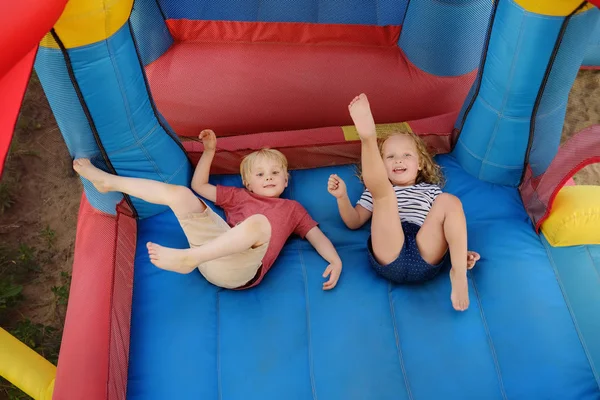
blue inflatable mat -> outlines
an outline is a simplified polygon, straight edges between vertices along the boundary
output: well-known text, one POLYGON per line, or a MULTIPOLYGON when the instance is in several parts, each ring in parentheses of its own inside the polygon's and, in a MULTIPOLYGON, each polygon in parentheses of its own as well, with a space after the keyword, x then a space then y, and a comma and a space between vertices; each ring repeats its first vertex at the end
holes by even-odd
MULTIPOLYGON (((462 314, 451 309, 448 270, 427 284, 399 286, 388 283, 370 269, 365 251, 370 226, 357 231, 346 230, 338 214, 335 199, 325 190, 328 175, 335 172, 346 180, 352 202, 357 200, 363 189, 352 166, 293 171, 285 196, 301 202, 336 246, 345 265, 337 289, 327 292, 321 290, 326 263, 307 242, 296 237, 290 239, 272 270, 258 287, 244 291, 221 290, 206 282, 199 272, 183 275, 163 271, 150 265, 144 244, 150 240, 170 247, 187 248, 187 242, 173 214, 168 212, 140 221, 134 280, 128 389, 128 399, 278 399, 395 399, 579 399, 600 399, 598 382, 585 349, 544 244, 534 232, 516 189, 481 182, 464 172, 450 156, 439 157, 447 178, 446 190, 462 199, 468 222, 469 246, 483 257, 470 275, 471 307, 462 314)), ((215 177, 214 183, 241 185, 238 176, 215 177)), ((585 291, 600 291, 600 283, 584 286, 585 291)), ((592 309, 581 313, 589 319, 592 309)))

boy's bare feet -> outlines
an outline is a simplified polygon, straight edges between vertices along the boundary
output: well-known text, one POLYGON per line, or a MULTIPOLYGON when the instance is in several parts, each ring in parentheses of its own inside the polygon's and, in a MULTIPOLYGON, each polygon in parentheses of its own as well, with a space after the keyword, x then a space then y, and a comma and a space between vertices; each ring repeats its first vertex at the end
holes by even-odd
POLYGON ((468 251, 467 254, 467 269, 469 270, 473 268, 478 260, 480 259, 480 255, 476 252, 472 251, 468 251))
POLYGON ((195 269, 198 264, 190 255, 188 249, 176 249, 164 247, 148 241, 147 246, 150 260, 152 264, 159 268, 180 273, 188 273, 195 269))
POLYGON ((352 118, 361 140, 376 138, 376 128, 375 124, 367 97, 364 93, 362 93, 352 100, 348 107, 352 118))
POLYGON ((468 283, 466 272, 462 274, 456 272, 455 268, 452 268, 450 272, 450 278, 452 290, 451 293, 451 301, 453 306, 455 310, 460 311, 464 311, 468 308, 469 304, 468 283))
POLYGON ((111 175, 99 169, 92 164, 89 159, 85 158, 81 158, 73 160, 73 169, 81 176, 85 178, 91 182, 100 193, 105 193, 111 190, 109 184, 108 186, 108 181, 111 175))

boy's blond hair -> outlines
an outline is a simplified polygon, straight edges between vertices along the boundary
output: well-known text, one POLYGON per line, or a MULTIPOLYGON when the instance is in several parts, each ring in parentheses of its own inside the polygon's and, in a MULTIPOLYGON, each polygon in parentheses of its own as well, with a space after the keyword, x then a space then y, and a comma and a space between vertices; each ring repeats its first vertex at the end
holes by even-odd
POLYGON ((264 148, 253 152, 245 156, 242 160, 240 167, 240 173, 244 186, 247 186, 248 181, 253 167, 257 160, 262 159, 269 159, 274 161, 280 163, 286 175, 288 171, 288 163, 287 159, 284 154, 279 151, 275 149, 264 148))

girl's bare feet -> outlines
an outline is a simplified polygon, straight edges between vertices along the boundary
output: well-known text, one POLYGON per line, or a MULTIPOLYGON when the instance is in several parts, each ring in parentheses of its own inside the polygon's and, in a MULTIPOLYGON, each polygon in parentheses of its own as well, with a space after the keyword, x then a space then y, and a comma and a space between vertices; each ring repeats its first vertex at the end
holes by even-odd
POLYGON ((175 249, 161 246, 152 242, 148 242, 147 247, 151 263, 157 267, 162 269, 187 274, 194 270, 199 264, 190 254, 189 249, 175 249))
POLYGON ((78 174, 91 182, 99 192, 104 193, 111 191, 109 183, 111 175, 103 171, 92 165, 89 159, 85 158, 80 158, 73 161, 73 168, 78 174))
POLYGON ((452 290, 451 293, 451 301, 453 306, 455 310, 460 311, 464 311, 468 308, 469 304, 468 283, 466 272, 463 274, 458 273, 455 268, 452 268, 450 272, 450 278, 452 290))
POLYGON ((367 97, 364 93, 362 93, 352 100, 348 107, 352 118, 361 140, 376 138, 376 128, 375 124, 367 97))

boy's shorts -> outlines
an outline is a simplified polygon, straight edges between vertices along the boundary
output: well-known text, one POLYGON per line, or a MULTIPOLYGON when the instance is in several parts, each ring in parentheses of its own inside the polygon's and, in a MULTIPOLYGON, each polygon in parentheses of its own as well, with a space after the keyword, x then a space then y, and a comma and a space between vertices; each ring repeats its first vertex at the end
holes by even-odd
MULTIPOLYGON (((217 286, 230 289, 242 287, 255 278, 260 271, 262 264, 262 260, 268 248, 268 242, 258 247, 246 250, 242 252, 226 256, 203 263, 198 266, 201 273, 208 281, 217 286)), ((176 216, 187 238, 191 248, 198 247, 220 236, 232 228, 226 222, 200 199, 197 199, 207 207, 205 211, 198 213, 190 213, 176 216)))
POLYGON ((425 261, 420 254, 416 241, 416 236, 421 226, 408 222, 402 222, 402 227, 405 238, 404 243, 398 258, 387 265, 383 265, 378 262, 374 255, 370 236, 367 244, 369 259, 371 266, 378 274, 391 281, 399 284, 406 283, 414 283, 427 281, 435 277, 446 263, 449 255, 448 250, 439 263, 435 265, 430 264, 425 261))

